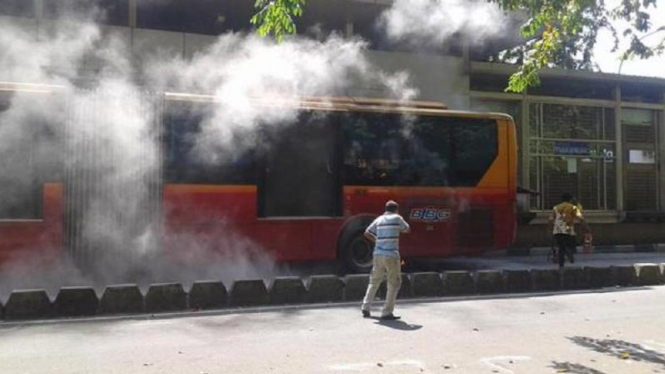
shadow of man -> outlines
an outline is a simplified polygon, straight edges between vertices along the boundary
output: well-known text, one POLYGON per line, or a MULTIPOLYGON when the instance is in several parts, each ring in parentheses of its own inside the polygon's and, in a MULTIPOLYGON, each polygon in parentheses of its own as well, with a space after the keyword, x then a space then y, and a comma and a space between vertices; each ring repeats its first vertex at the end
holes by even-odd
POLYGON ((413 331, 421 329, 424 326, 416 324, 411 324, 407 323, 402 320, 383 320, 378 317, 370 317, 375 320, 376 320, 375 324, 383 326, 397 330, 406 331, 413 331))

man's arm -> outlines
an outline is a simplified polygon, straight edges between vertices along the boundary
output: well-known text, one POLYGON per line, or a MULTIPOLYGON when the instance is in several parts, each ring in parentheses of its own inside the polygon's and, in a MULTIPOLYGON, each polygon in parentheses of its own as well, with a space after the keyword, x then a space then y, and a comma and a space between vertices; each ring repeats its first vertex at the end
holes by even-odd
POLYGON ((376 243, 377 239, 378 239, 375 233, 376 232, 377 224, 377 220, 374 220, 367 228, 364 233, 364 237, 366 238, 373 243, 376 243))
POLYGON ((402 233, 406 234, 411 232, 411 229, 407 222, 402 218, 401 221, 401 233, 402 233))
POLYGON ((363 236, 373 243, 376 243, 377 237, 375 235, 368 231, 365 231, 363 236))

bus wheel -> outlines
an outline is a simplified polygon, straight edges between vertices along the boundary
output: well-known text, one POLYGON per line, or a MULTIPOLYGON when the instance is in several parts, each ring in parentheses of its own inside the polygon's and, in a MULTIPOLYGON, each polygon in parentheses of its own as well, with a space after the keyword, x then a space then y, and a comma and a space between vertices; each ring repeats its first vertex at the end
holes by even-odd
POLYGON ((362 232, 361 232, 350 239, 345 246, 341 258, 347 271, 354 273, 367 273, 371 271, 373 263, 373 245, 364 237, 362 232))

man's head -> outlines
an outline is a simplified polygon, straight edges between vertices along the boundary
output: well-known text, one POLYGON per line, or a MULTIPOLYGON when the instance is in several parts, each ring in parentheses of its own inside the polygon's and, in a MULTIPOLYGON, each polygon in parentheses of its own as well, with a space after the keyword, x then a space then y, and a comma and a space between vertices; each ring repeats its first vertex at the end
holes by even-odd
POLYGON ((566 192, 561 195, 561 200, 564 202, 570 202, 574 199, 573 198, 572 194, 566 192))
POLYGON ((386 212, 395 213, 398 211, 398 203, 392 200, 387 201, 385 207, 386 212))

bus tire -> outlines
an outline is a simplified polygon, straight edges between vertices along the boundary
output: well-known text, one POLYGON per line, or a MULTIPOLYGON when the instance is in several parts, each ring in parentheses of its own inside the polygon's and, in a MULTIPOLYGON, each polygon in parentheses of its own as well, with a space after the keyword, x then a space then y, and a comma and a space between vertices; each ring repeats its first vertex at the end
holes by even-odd
POLYGON ((372 254, 373 250, 373 244, 363 236, 365 230, 360 230, 349 236, 340 251, 340 259, 347 273, 368 273, 371 271, 373 263, 373 258, 372 254))

